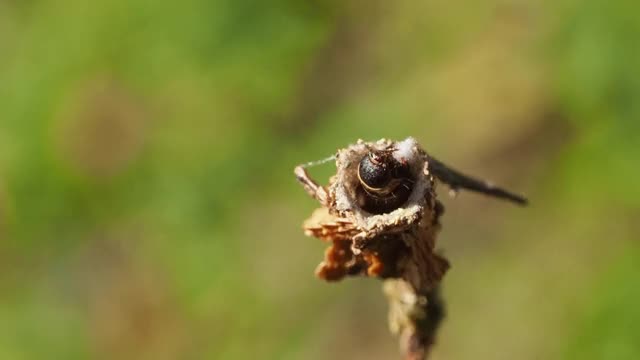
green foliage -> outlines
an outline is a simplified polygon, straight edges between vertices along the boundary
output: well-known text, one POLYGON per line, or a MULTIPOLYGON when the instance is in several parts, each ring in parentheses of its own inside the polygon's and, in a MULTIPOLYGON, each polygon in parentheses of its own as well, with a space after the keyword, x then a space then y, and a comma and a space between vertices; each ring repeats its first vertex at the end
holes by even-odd
MULTIPOLYGON (((0 2, 0 359, 83 358, 166 359, 312 359, 393 358, 397 352, 385 326, 385 304, 376 281, 352 281, 330 286, 312 278, 324 245, 304 237, 299 225, 315 206, 292 178, 293 165, 323 158, 356 139, 416 137, 430 151, 453 165, 528 193, 533 205, 526 210, 463 193, 455 202, 442 193, 447 209, 440 243, 454 261, 445 286, 450 315, 436 351, 444 358, 637 358, 638 288, 637 216, 639 207, 640 77, 638 5, 632 1, 543 4, 358 2, 278 0, 267 2, 185 0, 181 2, 44 0, 0 2)), ((323 182, 334 172, 330 165, 311 170, 323 182)))
POLYGON ((640 289, 637 284, 640 277, 640 267, 637 260, 640 255, 636 246, 629 249, 627 253, 617 259, 611 267, 593 288, 592 292, 581 308, 580 317, 568 347, 567 359, 633 359, 640 356, 640 345, 637 340, 637 335, 640 331, 640 312, 637 308, 637 301, 640 297, 640 289))

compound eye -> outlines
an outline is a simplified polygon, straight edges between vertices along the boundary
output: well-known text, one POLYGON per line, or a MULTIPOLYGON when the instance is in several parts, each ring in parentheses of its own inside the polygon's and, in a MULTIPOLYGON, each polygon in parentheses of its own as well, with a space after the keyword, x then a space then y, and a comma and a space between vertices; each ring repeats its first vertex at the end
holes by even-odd
POLYGON ((366 156, 364 156, 359 165, 358 172, 358 176, 363 186, 369 190, 375 191, 379 191, 389 184, 393 176, 393 166, 392 159, 379 153, 371 152, 366 156))

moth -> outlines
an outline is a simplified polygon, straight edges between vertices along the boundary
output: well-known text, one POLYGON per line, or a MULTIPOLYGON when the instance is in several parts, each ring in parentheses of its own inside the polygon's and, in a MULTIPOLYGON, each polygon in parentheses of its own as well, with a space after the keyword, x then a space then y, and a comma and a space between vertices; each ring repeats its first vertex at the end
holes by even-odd
POLYGON ((384 279, 383 289, 390 303, 389 325, 392 332, 399 336, 401 349, 406 359, 417 360, 425 359, 434 341, 437 329, 444 316, 444 304, 440 296, 439 285, 450 265, 446 258, 435 251, 436 237, 441 227, 439 220, 444 211, 442 203, 436 197, 436 180, 448 185, 453 192, 463 189, 474 191, 510 201, 519 205, 528 204, 525 198, 489 183, 466 175, 444 164, 426 152, 413 137, 401 141, 381 140, 374 142, 359 141, 338 151, 335 155, 324 161, 300 165, 294 168, 295 176, 309 195, 320 203, 320 207, 303 223, 304 233, 329 243, 322 261, 314 271, 319 278, 329 281, 337 281, 348 276, 366 276, 384 279), (327 186, 321 186, 308 175, 307 167, 334 160, 336 165, 336 174, 331 177, 327 186))

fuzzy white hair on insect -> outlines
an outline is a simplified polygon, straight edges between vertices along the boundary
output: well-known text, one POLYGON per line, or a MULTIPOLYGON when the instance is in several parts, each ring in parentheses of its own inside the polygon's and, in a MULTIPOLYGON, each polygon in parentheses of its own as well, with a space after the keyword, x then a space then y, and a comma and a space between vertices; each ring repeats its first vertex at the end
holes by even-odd
POLYGON ((409 137, 404 140, 399 142, 395 146, 395 150, 393 153, 394 158, 400 162, 405 163, 413 160, 417 153, 417 142, 413 137, 409 137))

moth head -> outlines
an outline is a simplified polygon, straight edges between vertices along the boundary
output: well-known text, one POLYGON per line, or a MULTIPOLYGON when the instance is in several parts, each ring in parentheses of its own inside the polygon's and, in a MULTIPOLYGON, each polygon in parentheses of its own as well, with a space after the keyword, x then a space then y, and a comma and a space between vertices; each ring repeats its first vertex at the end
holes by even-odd
POLYGON ((400 160, 394 154, 395 148, 380 150, 370 149, 368 153, 363 156, 358 167, 357 174, 361 189, 358 195, 358 203, 366 211, 376 214, 384 213, 392 211, 401 206, 406 202, 412 190, 414 181, 408 163, 400 160))

